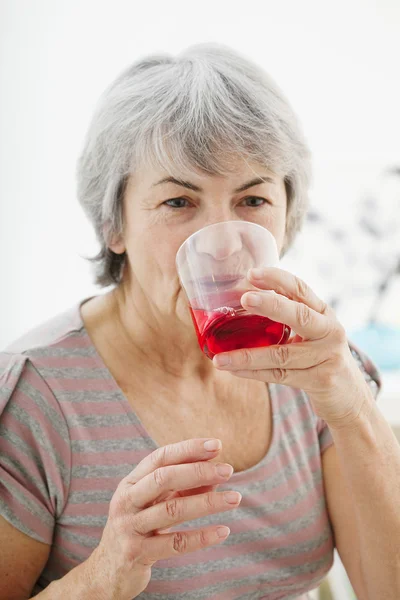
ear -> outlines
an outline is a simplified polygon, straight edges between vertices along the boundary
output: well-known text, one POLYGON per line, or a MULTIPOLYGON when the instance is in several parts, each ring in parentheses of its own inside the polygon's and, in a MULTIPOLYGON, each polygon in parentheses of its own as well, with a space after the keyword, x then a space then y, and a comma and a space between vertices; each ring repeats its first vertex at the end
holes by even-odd
POLYGON ((108 248, 114 252, 116 254, 123 254, 126 250, 126 248, 124 242, 121 238, 115 238, 108 243, 108 248))
POLYGON ((103 226, 103 236, 106 241, 107 247, 111 250, 116 254, 123 254, 126 250, 125 244, 122 235, 118 236, 117 235, 109 236, 107 224, 103 226))

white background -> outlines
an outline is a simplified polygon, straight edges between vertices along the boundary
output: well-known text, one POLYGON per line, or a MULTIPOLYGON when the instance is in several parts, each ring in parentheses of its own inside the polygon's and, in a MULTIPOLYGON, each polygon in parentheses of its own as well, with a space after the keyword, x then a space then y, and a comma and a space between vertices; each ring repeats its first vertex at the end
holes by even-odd
MULTIPOLYGON (((379 189, 378 175, 387 165, 400 163, 400 2, 396 0, 302 0, 266 0, 239 2, 233 0, 148 2, 123 0, 0 0, 0 349, 33 326, 95 292, 89 265, 82 257, 97 252, 94 236, 76 200, 74 173, 85 130, 99 94, 121 70, 141 56, 158 51, 177 52, 196 42, 215 41, 226 43, 261 64, 280 85, 300 117, 314 157, 314 183, 311 192, 312 201, 333 224, 352 230, 356 200, 365 189, 379 189)), ((363 307, 360 296, 353 293, 360 281, 369 277, 367 260, 359 260, 359 270, 350 271, 339 245, 327 249, 333 272, 329 282, 320 278, 315 264, 325 249, 325 239, 310 230, 301 236, 286 263, 323 295, 336 285, 346 296, 341 318, 348 329, 366 320, 370 298, 363 307)), ((400 284, 386 304, 387 320, 400 324, 400 284)), ((354 246, 363 245, 354 232, 354 246)), ((334 585, 345 585, 337 576, 334 585)), ((395 414, 391 404, 388 417, 395 414)))
MULTIPOLYGON (((30 328, 96 291, 91 282, 90 266, 80 256, 96 252, 94 237, 76 200, 74 173, 85 130, 99 94, 122 69, 141 56, 158 51, 177 52, 196 42, 215 41, 226 43, 261 64, 280 85, 300 117, 314 156, 315 179, 312 191, 313 203, 335 222, 344 223, 352 217, 354 201, 365 186, 373 185, 381 168, 400 161, 400 98, 399 67, 400 45, 400 3, 395 0, 338 0, 334 2, 290 0, 173 2, 105 1, 97 0, 0 0, 0 348, 30 328)), ((323 295, 324 286, 311 269, 308 281, 323 295)), ((306 237, 303 241, 315 257, 320 252, 315 240, 306 237)), ((359 313, 350 300, 346 326, 359 313)), ((307 275, 307 266, 298 264, 299 275, 307 275)))

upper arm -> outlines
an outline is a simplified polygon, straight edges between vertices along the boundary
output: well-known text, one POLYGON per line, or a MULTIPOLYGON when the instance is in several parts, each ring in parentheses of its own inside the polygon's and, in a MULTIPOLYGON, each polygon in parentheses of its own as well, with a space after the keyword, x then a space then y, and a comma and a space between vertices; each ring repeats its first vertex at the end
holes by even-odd
POLYGON ((360 544, 356 524, 355 507, 344 479, 342 475, 336 450, 334 446, 330 446, 322 455, 322 462, 325 493, 330 520, 333 528, 336 548, 356 594, 359 600, 365 600, 367 596, 361 572, 360 553, 360 544))
POLYGON ((67 425, 57 401, 45 381, 26 357, 0 354, 0 514, 5 518, 0 518, 0 598, 17 599, 27 598, 46 563, 53 538, 55 524, 66 502, 70 478, 70 448, 67 425))
POLYGON ((35 583, 43 570, 48 558, 50 550, 50 546, 31 538, 14 527, 2 517, 0 517, 0 598, 7 598, 7 600, 24 600, 30 597, 35 583))

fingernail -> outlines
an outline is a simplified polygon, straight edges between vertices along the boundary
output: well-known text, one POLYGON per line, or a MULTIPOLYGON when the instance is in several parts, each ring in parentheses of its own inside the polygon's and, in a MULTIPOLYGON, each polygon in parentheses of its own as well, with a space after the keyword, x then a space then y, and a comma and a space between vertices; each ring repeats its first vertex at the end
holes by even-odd
POLYGON ((225 538, 230 534, 230 530, 229 527, 223 526, 221 526, 217 528, 216 532, 218 537, 221 538, 225 538))
POLYGON ((227 478, 231 476, 233 472, 233 467, 230 465, 221 463, 216 465, 216 470, 219 476, 226 478, 227 478))
POLYGON ((224 498, 227 503, 232 504, 238 504, 240 501, 242 497, 240 493, 236 492, 228 492, 224 493, 224 498))
POLYGON ((260 296, 260 295, 254 293, 250 293, 245 296, 245 301, 247 305, 252 306, 257 306, 261 305, 262 300, 260 296))
POLYGON ((253 268, 255 269, 250 269, 249 273, 252 278, 257 279, 261 279, 264 275, 264 270, 261 268, 253 268))
POLYGON ((231 360, 229 355, 215 355, 213 359, 215 365, 219 367, 226 366, 230 364, 231 360))
POLYGON ((215 451, 221 449, 222 445, 221 441, 217 439, 210 439, 212 440, 207 440, 204 444, 204 449, 207 451, 215 451))

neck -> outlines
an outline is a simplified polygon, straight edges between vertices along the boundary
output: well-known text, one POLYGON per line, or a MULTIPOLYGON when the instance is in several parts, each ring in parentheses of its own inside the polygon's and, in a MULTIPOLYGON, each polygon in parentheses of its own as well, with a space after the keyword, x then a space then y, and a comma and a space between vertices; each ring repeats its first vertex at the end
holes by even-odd
POLYGON ((81 306, 81 315, 87 331, 104 362, 123 391, 128 395, 132 387, 142 389, 144 394, 155 387, 163 393, 166 389, 176 403, 182 395, 184 403, 188 402, 187 393, 190 389, 190 398, 202 398, 203 404, 208 397, 214 404, 220 399, 224 407, 228 397, 231 403, 237 395, 240 401, 250 396, 254 399, 259 392, 265 398, 265 383, 249 380, 238 380, 228 372, 216 370, 211 361, 200 351, 193 326, 189 320, 185 325, 178 319, 167 320, 164 315, 159 315, 155 309, 142 310, 137 293, 134 298, 120 286, 106 294, 95 297, 81 306))
POLYGON ((157 371, 164 377, 182 382, 186 379, 196 379, 206 382, 213 379, 221 373, 216 371, 211 362, 200 350, 193 325, 190 321, 183 322, 173 310, 163 313, 141 293, 141 289, 135 289, 134 294, 131 288, 121 284, 116 288, 107 294, 93 299, 92 307, 82 312, 87 328, 92 324, 92 330, 97 330, 99 339, 107 339, 107 343, 116 361, 121 364, 121 371, 127 372, 125 366, 135 364, 135 371, 144 375, 148 372, 154 376, 157 371))

